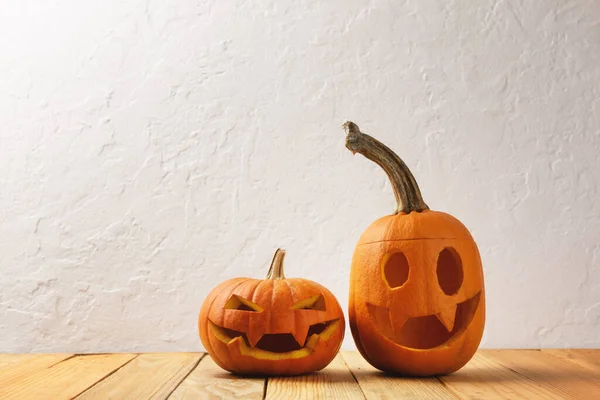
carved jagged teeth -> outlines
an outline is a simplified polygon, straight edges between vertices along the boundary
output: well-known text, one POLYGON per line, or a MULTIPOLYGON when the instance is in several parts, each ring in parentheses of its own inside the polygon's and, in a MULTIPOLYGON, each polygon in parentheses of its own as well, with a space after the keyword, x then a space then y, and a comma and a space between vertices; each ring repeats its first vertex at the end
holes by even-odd
POLYGON ((246 332, 246 336, 251 347, 255 347, 258 342, 259 342, 263 335, 263 334, 264 333, 257 329, 255 330, 250 330, 247 334, 246 332))
POLYGON ((435 315, 444 326, 449 333, 454 329, 456 311, 457 307, 455 303, 447 306, 442 307, 441 311, 435 315))
POLYGON ((309 326, 306 324, 300 324, 300 328, 297 324, 292 334, 299 346, 304 346, 305 344, 309 329, 309 326))
POLYGON ((399 332, 409 318, 409 316, 403 313, 397 312, 389 312, 390 316, 390 321, 392 328, 395 332, 399 332))

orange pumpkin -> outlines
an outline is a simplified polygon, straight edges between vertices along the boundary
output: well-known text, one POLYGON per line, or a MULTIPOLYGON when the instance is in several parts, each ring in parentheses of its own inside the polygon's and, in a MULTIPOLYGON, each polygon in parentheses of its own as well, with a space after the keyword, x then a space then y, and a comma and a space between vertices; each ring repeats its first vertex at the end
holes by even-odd
POLYGON ((244 278, 231 279, 218 285, 206 298, 201 308, 198 322, 200 338, 207 351, 217 364, 230 372, 248 375, 296 375, 320 370, 330 363, 340 348, 345 332, 345 319, 338 301, 330 291, 316 282, 298 278, 286 279, 283 272, 284 250, 278 249, 275 254, 267 278, 263 280, 244 278))
POLYGON ((430 210, 423 200, 415 179, 402 160, 390 149, 369 135, 362 133, 356 124, 349 122, 343 125, 347 133, 346 147, 354 153, 358 153, 381 166, 390 179, 398 204, 394 213, 374 221, 361 236, 355 249, 352 261, 349 300, 349 321, 353 337, 359 351, 368 362, 380 370, 412 376, 427 376, 451 373, 459 369, 469 361, 478 348, 484 329, 485 316, 484 283, 480 254, 471 234, 459 220, 447 213, 430 210))

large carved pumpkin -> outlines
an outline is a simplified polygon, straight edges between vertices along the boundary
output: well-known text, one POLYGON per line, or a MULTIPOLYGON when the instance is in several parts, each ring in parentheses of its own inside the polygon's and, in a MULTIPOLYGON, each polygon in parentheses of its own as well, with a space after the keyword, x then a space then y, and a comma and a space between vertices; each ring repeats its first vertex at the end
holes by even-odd
POLYGON ((340 348, 345 332, 345 321, 342 309, 333 294, 320 284, 309 280, 296 278, 286 279, 283 273, 283 260, 285 252, 279 248, 274 257, 266 280, 243 278, 232 279, 218 285, 205 299, 201 308, 198 322, 201 341, 209 354, 219 366, 231 372, 249 375, 295 375, 320 370, 329 364, 340 348))
POLYGON ((374 221, 360 237, 352 259, 349 300, 349 320, 352 334, 359 351, 370 364, 383 371, 415 376, 425 376, 451 373, 466 364, 477 350, 484 330, 485 310, 483 272, 478 248, 467 228, 457 219, 446 213, 430 210, 423 200, 418 186, 413 176, 402 160, 390 149, 372 137, 361 132, 356 124, 348 121, 344 126, 347 133, 346 147, 354 153, 360 153, 383 168, 391 182, 398 204, 394 213, 374 221))

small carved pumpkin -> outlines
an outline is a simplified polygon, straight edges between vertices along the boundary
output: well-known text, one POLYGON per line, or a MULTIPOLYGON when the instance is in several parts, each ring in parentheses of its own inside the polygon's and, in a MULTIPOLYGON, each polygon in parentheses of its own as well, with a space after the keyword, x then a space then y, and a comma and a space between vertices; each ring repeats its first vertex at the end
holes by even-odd
POLYGON ((391 181, 398 205, 394 213, 374 221, 360 237, 352 259, 349 300, 349 319, 352 335, 359 351, 370 364, 383 371, 415 376, 427 376, 451 373, 459 369, 468 362, 477 350, 484 330, 485 312, 483 272, 478 248, 467 228, 457 219, 446 213, 430 210, 423 200, 418 186, 413 176, 402 160, 390 149, 372 137, 361 132, 356 124, 349 122, 343 125, 347 133, 346 147, 354 153, 359 153, 382 167, 391 181))
POLYGON ((319 370, 328 365, 338 352, 345 334, 345 321, 341 307, 332 293, 320 284, 309 280, 296 278, 286 279, 283 273, 284 250, 278 249, 275 254, 267 278, 263 280, 244 278, 231 279, 218 285, 203 302, 198 321, 200 338, 208 353, 220 367, 234 373, 249 375, 296 375, 319 370))

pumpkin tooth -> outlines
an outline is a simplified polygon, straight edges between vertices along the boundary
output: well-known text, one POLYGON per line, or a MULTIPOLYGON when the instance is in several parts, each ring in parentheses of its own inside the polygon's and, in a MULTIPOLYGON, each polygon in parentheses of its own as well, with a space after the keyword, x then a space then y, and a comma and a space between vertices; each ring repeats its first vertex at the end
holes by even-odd
POLYGON ((392 328, 393 331, 398 332, 400 331, 405 324, 409 319, 410 318, 407 314, 399 312, 399 310, 397 310, 393 312, 392 311, 388 311, 392 328))
POLYGON ((336 319, 330 321, 325 324, 325 328, 316 336, 325 340, 329 339, 333 333, 337 330, 340 319, 336 319))
POLYGON ((449 333, 453 330, 455 322, 455 318, 457 306, 456 304, 449 304, 451 305, 446 305, 442 307, 441 311, 435 315, 437 318, 444 326, 449 333))
POLYGON ((246 337, 250 346, 255 348, 257 344, 263 336, 263 332, 261 330, 257 329, 251 329, 247 332, 246 333, 246 337))
POLYGON ((368 311, 375 323, 376 330, 388 337, 394 336, 394 331, 392 327, 391 319, 391 315, 390 311, 386 308, 375 305, 370 303, 366 303, 368 311))
POLYGON ((304 346, 306 341, 309 329, 309 328, 308 324, 304 323, 305 324, 296 324, 292 333, 292 335, 298 344, 302 347, 304 346))

